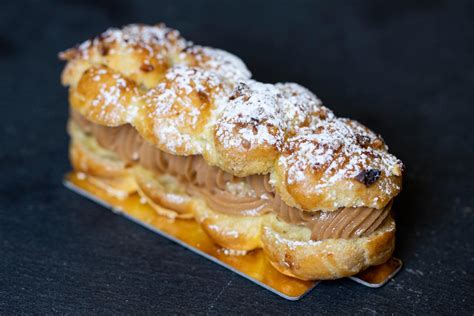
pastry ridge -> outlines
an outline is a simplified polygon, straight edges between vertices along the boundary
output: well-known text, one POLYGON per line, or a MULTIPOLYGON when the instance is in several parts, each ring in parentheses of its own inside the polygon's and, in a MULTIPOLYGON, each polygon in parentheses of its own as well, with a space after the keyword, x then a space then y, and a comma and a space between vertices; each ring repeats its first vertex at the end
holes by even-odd
POLYGON ((382 138, 356 121, 338 118, 310 91, 294 83, 266 84, 250 79, 251 74, 239 58, 222 50, 194 45, 183 38, 177 31, 160 24, 155 26, 129 25, 121 29, 112 28, 100 35, 60 54, 67 64, 62 74, 62 83, 70 87, 71 107, 93 122, 107 126, 130 124, 135 127, 142 137, 168 153, 179 155, 202 155, 210 165, 214 165, 237 176, 270 173, 277 192, 288 205, 308 211, 331 211, 341 207, 365 207, 382 208, 400 191, 403 165, 395 156, 389 154, 382 138))

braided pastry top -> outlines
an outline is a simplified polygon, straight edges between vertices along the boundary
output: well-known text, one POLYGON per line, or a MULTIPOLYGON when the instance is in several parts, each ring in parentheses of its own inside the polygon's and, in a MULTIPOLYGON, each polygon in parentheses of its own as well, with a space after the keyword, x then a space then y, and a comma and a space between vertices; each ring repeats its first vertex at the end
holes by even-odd
POLYGON ((382 208, 400 191, 403 163, 387 151, 387 147, 381 137, 356 121, 338 118, 312 93, 303 87, 294 83, 266 84, 250 79, 251 75, 242 61, 235 56, 222 50, 194 45, 181 37, 179 32, 161 24, 156 26, 130 25, 120 29, 110 29, 98 36, 60 54, 60 58, 68 61, 62 75, 62 83, 70 87, 70 105, 90 121, 107 126, 132 125, 142 137, 162 150, 175 155, 202 155, 207 162, 237 176, 271 173, 271 182, 286 204, 308 211, 331 211, 341 207, 361 207, 382 208))

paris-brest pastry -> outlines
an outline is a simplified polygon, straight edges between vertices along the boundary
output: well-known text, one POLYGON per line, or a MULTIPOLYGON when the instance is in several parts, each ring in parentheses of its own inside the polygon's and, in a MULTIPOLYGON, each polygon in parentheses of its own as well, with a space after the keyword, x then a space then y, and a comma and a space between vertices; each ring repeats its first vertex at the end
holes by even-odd
POLYGON ((265 84, 251 78, 251 73, 239 58, 222 50, 195 45, 181 37, 179 32, 164 26, 129 25, 121 29, 112 28, 100 35, 60 54, 67 63, 62 75, 62 83, 69 88, 70 115, 68 130, 71 137, 70 158, 75 170, 84 174, 96 185, 119 198, 138 193, 160 215, 197 221, 214 242, 224 248, 243 252, 261 248, 275 268, 287 275, 302 279, 333 279, 353 275, 370 266, 385 262, 393 253, 395 237, 395 223, 391 215, 392 200, 401 190, 403 163, 389 153, 382 138, 356 121, 337 117, 312 93, 296 83, 265 84))

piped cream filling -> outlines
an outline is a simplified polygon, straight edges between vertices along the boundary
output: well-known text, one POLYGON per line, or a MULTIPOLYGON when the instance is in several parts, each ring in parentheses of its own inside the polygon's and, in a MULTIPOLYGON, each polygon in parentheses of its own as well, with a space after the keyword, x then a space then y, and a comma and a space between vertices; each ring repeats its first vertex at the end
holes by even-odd
POLYGON ((107 127, 95 124, 87 120, 76 112, 71 111, 70 118, 82 131, 96 140, 100 146, 118 155, 120 159, 130 164, 137 164, 159 176, 171 176, 177 179, 185 188, 187 194, 203 198, 212 210, 233 216, 259 216, 273 211, 282 220, 288 223, 308 227, 311 231, 311 239, 318 240, 333 238, 353 238, 369 235, 382 225, 390 213, 391 203, 382 209, 375 209, 363 207, 355 208, 343 208, 330 212, 306 212, 285 204, 271 186, 268 175, 254 175, 242 178, 233 175, 213 166, 208 165, 200 155, 188 156, 179 156, 165 153, 143 139, 131 125, 123 125, 119 127, 107 127))

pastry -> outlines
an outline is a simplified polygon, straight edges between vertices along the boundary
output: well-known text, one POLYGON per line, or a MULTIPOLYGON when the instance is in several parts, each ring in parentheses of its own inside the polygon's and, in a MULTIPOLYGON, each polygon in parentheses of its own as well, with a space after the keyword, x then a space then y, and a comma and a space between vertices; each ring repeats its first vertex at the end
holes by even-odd
POLYGON ((294 83, 265 84, 251 79, 251 74, 239 58, 222 50, 195 45, 181 37, 180 33, 161 24, 156 26, 130 25, 120 29, 113 28, 98 36, 60 54, 67 63, 62 74, 62 83, 69 88, 70 115, 68 129, 71 138, 70 157, 73 168, 83 173, 97 185, 119 198, 137 193, 161 215, 196 220, 217 244, 230 250, 245 251, 262 248, 273 266, 284 274, 305 280, 338 278, 353 275, 370 266, 379 264, 389 259, 394 249, 395 225, 391 212, 392 200, 401 191, 403 164, 389 152, 382 138, 358 122, 337 117, 310 91, 294 83))

